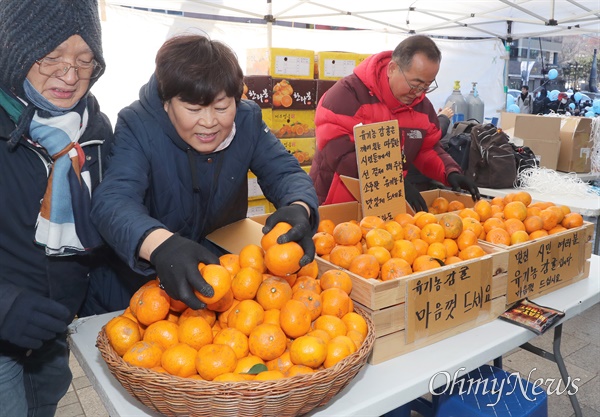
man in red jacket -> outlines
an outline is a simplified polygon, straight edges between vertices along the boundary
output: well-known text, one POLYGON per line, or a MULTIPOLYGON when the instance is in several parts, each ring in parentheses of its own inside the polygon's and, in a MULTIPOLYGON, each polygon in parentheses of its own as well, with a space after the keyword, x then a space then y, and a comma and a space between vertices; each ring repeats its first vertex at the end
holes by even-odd
MULTIPOLYGON (((476 199, 481 197, 474 182, 462 174, 460 167, 443 149, 439 142, 442 136, 436 111, 425 95, 438 87, 435 79, 440 67, 441 53, 435 43, 427 36, 413 35, 400 43, 394 51, 385 51, 371 56, 354 69, 354 73, 342 79, 327 91, 318 104, 315 117, 317 150, 310 172, 316 189, 320 204, 332 204, 351 200, 351 196, 341 183, 339 175, 357 178, 358 173, 353 132, 354 125, 382 122, 396 119, 398 122, 404 157, 404 173, 405 177, 410 165, 414 165, 420 172, 433 179, 450 186, 455 190, 465 189, 476 199)), ((415 211, 427 210, 425 202, 416 188, 405 180, 405 198, 415 211)))

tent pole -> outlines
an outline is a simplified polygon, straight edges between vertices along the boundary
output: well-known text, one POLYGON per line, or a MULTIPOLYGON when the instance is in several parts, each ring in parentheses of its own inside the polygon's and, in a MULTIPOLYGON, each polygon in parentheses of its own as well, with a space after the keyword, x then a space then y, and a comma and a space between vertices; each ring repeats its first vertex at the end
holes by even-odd
POLYGON ((273 19, 272 8, 272 0, 267 0, 267 13, 265 17, 265 19, 267 23, 267 48, 270 50, 272 47, 272 25, 274 18, 273 19))

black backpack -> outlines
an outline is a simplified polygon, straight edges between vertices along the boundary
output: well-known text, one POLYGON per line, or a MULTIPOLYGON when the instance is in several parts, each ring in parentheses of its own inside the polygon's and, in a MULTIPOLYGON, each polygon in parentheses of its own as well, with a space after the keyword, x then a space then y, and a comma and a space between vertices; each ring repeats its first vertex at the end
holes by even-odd
POLYGON ((457 163, 462 168, 463 172, 467 170, 469 163, 469 152, 471 141, 471 129, 479 124, 476 120, 470 120, 468 121, 461 121, 454 124, 448 140, 444 142, 442 140, 442 146, 446 151, 457 163))
POLYGON ((511 143, 514 152, 516 163, 517 174, 516 185, 519 186, 521 182, 518 177, 518 174, 522 171, 529 168, 535 168, 539 167, 539 163, 533 151, 529 147, 525 146, 516 146, 515 144, 511 143))
POLYGON ((507 135, 492 124, 474 126, 471 130, 471 143, 469 153, 469 163, 466 171, 466 175, 474 180, 477 186, 491 188, 512 188, 514 184, 517 174, 517 167, 514 149, 507 135))

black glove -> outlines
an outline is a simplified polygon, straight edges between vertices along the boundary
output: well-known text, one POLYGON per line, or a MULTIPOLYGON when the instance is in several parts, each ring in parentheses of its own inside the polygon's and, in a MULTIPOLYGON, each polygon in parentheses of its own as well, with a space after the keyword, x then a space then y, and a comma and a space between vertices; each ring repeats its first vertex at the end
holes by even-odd
POLYGON ((459 172, 453 172, 449 174, 447 179, 449 184, 451 185, 453 191, 461 191, 461 189, 467 190, 471 195, 474 201, 481 199, 480 193, 474 181, 466 176, 458 173, 459 172))
POLYGON ((416 212, 423 211, 427 212, 428 208, 426 203, 419 191, 410 181, 404 180, 405 195, 405 199, 413 209, 416 212))
POLYGON ((0 326, 0 339, 5 340, 15 345, 28 349, 37 349, 41 347, 44 341, 55 338, 59 334, 64 333, 67 329, 67 325, 71 318, 71 314, 68 308, 56 301, 39 295, 28 292, 21 292, 14 301, 4 321, 0 326))
POLYGON ((262 230, 263 234, 268 233, 278 222, 285 222, 291 225, 292 229, 278 238, 277 243, 281 244, 293 241, 297 242, 303 248, 304 254, 299 263, 301 267, 305 266, 314 260, 315 252, 315 247, 312 238, 312 229, 308 213, 304 206, 297 204, 294 204, 277 209, 273 214, 268 217, 262 230))
POLYGON ((154 265, 161 284, 169 296, 183 302, 195 310, 204 308, 206 305, 195 296, 194 289, 207 297, 213 296, 214 290, 204 279, 197 268, 200 262, 207 264, 220 264, 218 256, 198 243, 183 237, 176 233, 167 239, 152 252, 150 261, 154 265))

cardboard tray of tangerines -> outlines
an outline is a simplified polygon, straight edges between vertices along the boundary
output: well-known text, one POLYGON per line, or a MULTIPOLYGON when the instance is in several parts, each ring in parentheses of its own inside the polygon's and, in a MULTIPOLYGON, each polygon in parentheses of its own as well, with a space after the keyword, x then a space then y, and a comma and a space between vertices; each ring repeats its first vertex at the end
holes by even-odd
POLYGON ((106 324, 98 335, 97 346, 110 371, 130 394, 149 407, 169 416, 297 416, 325 404, 351 381, 365 364, 374 344, 375 336, 373 321, 363 310, 354 307, 351 297, 352 281, 345 271, 332 271, 320 276, 316 260, 298 271, 302 249, 294 242, 279 245, 275 240, 282 230, 278 226, 271 235, 266 235, 260 245, 248 244, 237 254, 222 255, 219 265, 198 265, 205 279, 214 287, 214 296, 210 298, 197 294, 208 306, 204 309, 194 311, 181 302, 170 298, 156 280, 147 283, 132 296, 129 308, 106 324))

